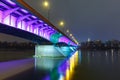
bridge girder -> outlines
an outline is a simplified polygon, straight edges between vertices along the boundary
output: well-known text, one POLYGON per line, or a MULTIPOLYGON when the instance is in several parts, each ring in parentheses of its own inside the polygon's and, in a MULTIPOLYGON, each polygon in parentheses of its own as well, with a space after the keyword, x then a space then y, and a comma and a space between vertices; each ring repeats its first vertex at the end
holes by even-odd
POLYGON ((0 23, 11 26, 12 27, 20 29, 24 31, 26 31, 41 37, 45 38, 47 40, 53 42, 51 43, 65 42, 66 44, 70 43, 72 45, 76 45, 75 43, 59 30, 47 20, 38 13, 22 0, 1 0, 0 3, 1 3, 0 5, 2 6, 0 10, 0 23), (21 7, 21 4, 17 4, 19 3, 23 3, 21 7), (36 18, 31 17, 33 16, 36 18), (26 5, 28 6, 25 6, 26 5), (27 8, 29 9, 26 9, 27 8))

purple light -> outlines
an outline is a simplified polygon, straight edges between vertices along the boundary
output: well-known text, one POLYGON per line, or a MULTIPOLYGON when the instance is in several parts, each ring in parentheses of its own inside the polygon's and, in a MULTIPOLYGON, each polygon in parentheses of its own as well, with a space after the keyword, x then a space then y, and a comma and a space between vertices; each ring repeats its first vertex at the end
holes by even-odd
POLYGON ((50 34, 49 36, 47 29, 45 32, 46 39, 47 37, 48 41, 50 38, 50 34))
POLYGON ((45 24, 43 25, 47 26, 49 25, 45 24))
MULTIPOLYGON (((18 6, 16 4, 16 3, 15 3, 10 0, 4 0, 8 3, 12 5, 10 6, 3 3, 1 4, 0 5, 7 8, 8 9, 4 11, 4 12, 0 10, 0 23, 6 24, 11 26, 12 27, 18 28, 32 33, 42 37, 48 40, 50 40, 50 37, 58 31, 56 30, 50 26, 45 22, 41 21, 43 20, 39 20, 37 18, 37 17, 29 13, 30 12, 26 10, 22 8, 21 8, 18 6), (14 13, 15 12, 15 13, 20 16, 17 17, 10 14, 14 13), (27 14, 25 15, 23 15, 21 16, 22 13, 17 10, 20 10, 25 13, 27 14), (17 8, 9 9, 11 8, 8 8, 12 6, 14 7, 15 4, 17 6, 15 7, 17 8), (30 16, 36 20, 32 20, 31 18, 28 17, 30 16), (35 23, 36 23, 36 25, 32 25, 35 23), (5 6, 9 6, 7 7, 5 6), (39 21, 39 25, 38 22, 39 21)), ((72 41, 67 38, 68 37, 63 36, 59 38, 59 42, 64 42, 68 44, 69 43, 73 45, 75 45, 75 43, 71 42, 72 41)), ((58 37, 56 36, 57 37, 53 37, 56 38, 57 41, 58 37)))
POLYGON ((47 76, 43 79, 46 80, 51 80, 50 77, 51 76, 47 76))
POLYGON ((59 42, 63 42, 68 43, 70 41, 65 37, 63 36, 59 38, 59 42))
POLYGON ((34 26, 30 25, 30 32, 33 33, 33 27, 34 26))
POLYGON ((59 42, 64 42, 68 44, 68 42, 71 46, 72 45, 76 46, 77 45, 70 40, 64 36, 63 36, 59 38, 59 42))
POLYGON ((37 34, 37 29, 34 29, 34 33, 37 34))
POLYGON ((43 21, 41 20, 38 21, 41 23, 43 23, 43 21))
POLYGON ((17 28, 21 29, 21 28, 22 24, 21 26, 22 22, 20 21, 17 26, 17 28))
POLYGON ((37 36, 39 31, 38 27, 37 26, 36 31, 37 36))
POLYGON ((7 25, 10 25, 10 15, 8 15, 8 16, 4 18, 3 23, 7 25))
POLYGON ((9 24, 13 27, 17 26, 16 25, 15 20, 16 22, 16 17, 12 16, 11 17, 11 24, 9 24))
POLYGON ((58 69, 59 73, 64 75, 65 77, 65 73, 67 69, 67 65, 68 65, 67 61, 66 61, 60 65, 58 69))
POLYGON ((2 11, 0 11, 0 24, 2 21, 2 11))
POLYGON ((26 24, 23 20, 22 22, 22 29, 25 30, 26 30, 26 24))
POLYGON ((10 0, 4 0, 13 5, 17 5, 15 3, 10 0))
MULTIPOLYGON (((4 20, 2 17, 2 13, 3 14, 1 10, 0 13, 1 14, 0 17, 0 22, 2 22, 2 18, 3 20, 3 23, 9 25, 13 26, 12 27, 20 28, 18 29, 26 30, 26 31, 36 34, 37 36, 39 31, 40 35, 40 36, 45 37, 43 38, 49 39, 50 36, 49 35, 47 31, 47 28, 46 29, 47 25, 46 23, 45 25, 46 27, 45 27, 46 30, 45 31, 43 30, 44 28, 41 28, 40 31, 37 27, 37 29, 33 28, 36 26, 31 25, 37 21, 38 20, 31 21, 28 22, 28 26, 27 27, 26 22, 23 21, 24 18, 22 17, 26 17, 25 18, 29 15, 25 16, 21 17, 23 18, 17 19, 15 18, 17 17, 11 16, 10 18, 10 13, 12 13, 12 12, 17 10, 19 8, 14 8, 16 9, 11 9, 13 10, 6 13, 8 16, 6 17, 4 17, 4 20), (17 27, 16 26, 17 23, 17 27), (20 21, 17 21, 18 20, 20 21)), ((27 11, 23 9, 20 9, 23 11, 27 13, 27 11)), ((42 27, 43 27, 43 24, 39 25, 42 27)), ((43 21, 39 20, 42 24, 43 21)), ((32 17, 36 18, 36 17, 32 15, 32 17)))
POLYGON ((51 30, 51 32, 50 30, 48 34, 50 35, 50 36, 54 34, 55 34, 55 32, 51 30))
POLYGON ((32 18, 36 19, 37 17, 36 16, 32 16, 32 18))
POLYGON ((53 33, 55 32, 50 29, 47 30, 48 39, 50 40, 50 36, 53 34, 55 34, 53 33))
POLYGON ((17 17, 17 21, 16 24, 25 19, 29 17, 31 15, 29 14, 28 15, 20 16, 18 19, 17 17))
POLYGON ((34 67, 34 63, 33 65, 34 61, 33 59, 22 59, 20 60, 14 60, 5 62, 1 62, 0 65, 0 80, 3 80, 8 78, 9 77, 15 76, 17 74, 21 74, 27 70, 28 70, 34 67), (16 66, 17 66, 17 67, 16 68, 16 66), (6 77, 6 75, 7 75, 7 76, 6 77))
POLYGON ((21 9, 22 12, 27 13, 28 13, 28 11, 24 9, 21 9))
POLYGON ((27 26, 27 30, 29 33, 30 29, 30 28, 31 27, 27 26))
POLYGON ((30 26, 34 23, 38 21, 37 18, 36 20, 32 20, 27 22, 27 26, 30 26))
POLYGON ((50 36, 48 32, 49 32, 49 31, 48 27, 44 27, 42 28, 43 32, 43 36, 47 39, 50 40, 50 36))
POLYGON ((39 26, 39 28, 42 28, 43 26, 42 22, 39 26))

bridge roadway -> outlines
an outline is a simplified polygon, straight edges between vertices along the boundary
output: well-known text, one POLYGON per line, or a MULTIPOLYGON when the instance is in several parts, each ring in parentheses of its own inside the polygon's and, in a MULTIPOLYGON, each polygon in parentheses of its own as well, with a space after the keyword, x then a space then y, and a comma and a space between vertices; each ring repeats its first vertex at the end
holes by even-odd
POLYGON ((31 40, 32 41, 40 44, 40 42, 47 42, 52 43, 54 44, 63 42, 64 43, 69 44, 67 45, 77 46, 77 44, 68 37, 62 32, 58 29, 51 23, 39 13, 36 11, 26 3, 22 0, 0 0, 0 32, 13 35, 27 39, 31 40))

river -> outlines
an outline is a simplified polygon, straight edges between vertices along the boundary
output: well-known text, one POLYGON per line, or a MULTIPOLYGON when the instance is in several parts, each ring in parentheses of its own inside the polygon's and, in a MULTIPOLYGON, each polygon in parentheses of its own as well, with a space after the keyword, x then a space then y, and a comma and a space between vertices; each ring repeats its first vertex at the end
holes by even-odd
MULTIPOLYGON (((118 50, 96 51, 79 51, 81 50, 77 51, 71 57, 67 58, 52 58, 46 57, 36 58, 32 56, 29 55, 29 57, 19 59, 3 61, 3 59, 0 63, 0 80, 120 80, 120 51, 118 50)), ((18 53, 16 50, 16 54, 18 53)), ((12 53, 11 51, 10 53, 12 53)))

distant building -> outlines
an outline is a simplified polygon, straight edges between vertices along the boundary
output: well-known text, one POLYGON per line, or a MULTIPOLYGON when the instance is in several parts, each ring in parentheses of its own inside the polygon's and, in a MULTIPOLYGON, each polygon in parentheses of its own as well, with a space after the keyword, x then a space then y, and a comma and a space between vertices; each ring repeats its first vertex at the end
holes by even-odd
POLYGON ((89 37, 87 41, 90 42, 91 40, 89 37))

